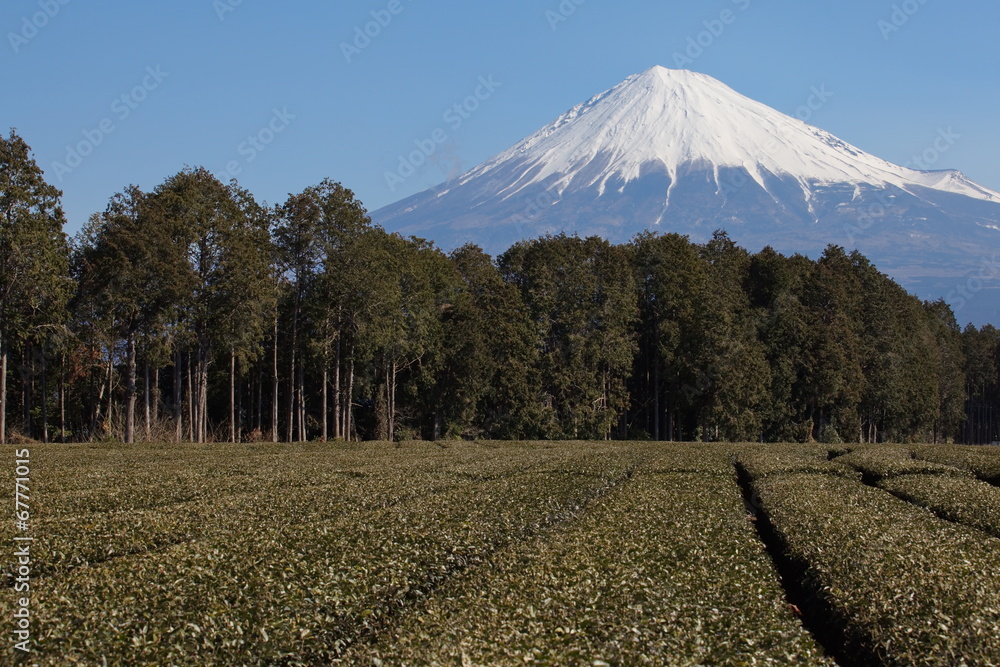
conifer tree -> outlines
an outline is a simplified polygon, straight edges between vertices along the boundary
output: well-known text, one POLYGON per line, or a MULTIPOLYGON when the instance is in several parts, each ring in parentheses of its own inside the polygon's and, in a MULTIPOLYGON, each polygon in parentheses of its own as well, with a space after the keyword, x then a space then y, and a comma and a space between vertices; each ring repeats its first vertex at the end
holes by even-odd
MULTIPOLYGON (((0 444, 6 443, 8 406, 7 383, 11 349, 28 344, 42 344, 64 326, 66 305, 73 289, 69 274, 69 248, 63 229, 65 221, 60 202, 62 192, 46 182, 25 141, 12 129, 8 138, 0 136, 0 444)), ((30 415, 26 415, 25 429, 31 431, 30 415)), ((30 403, 30 388, 24 387, 26 401, 30 403)), ((26 372, 34 373, 33 362, 26 372)), ((42 395, 43 406, 47 398, 42 395)))
POLYGON ((137 395, 137 366, 139 351, 144 338, 148 349, 161 328, 172 316, 174 307, 186 296, 183 289, 184 248, 173 238, 162 217, 150 213, 147 196, 137 187, 131 186, 114 196, 103 213, 94 215, 80 236, 75 259, 80 286, 74 303, 77 313, 89 313, 90 326, 105 326, 107 330, 103 337, 107 342, 108 363, 112 365, 119 342, 125 348, 125 405, 123 413, 124 442, 135 442, 135 422, 137 395))

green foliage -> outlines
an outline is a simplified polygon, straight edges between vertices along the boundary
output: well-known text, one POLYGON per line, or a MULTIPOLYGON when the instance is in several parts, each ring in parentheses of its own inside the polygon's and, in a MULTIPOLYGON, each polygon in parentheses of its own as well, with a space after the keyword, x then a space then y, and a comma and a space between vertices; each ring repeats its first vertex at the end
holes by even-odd
POLYGON ((553 449, 529 444, 512 446, 503 453, 491 447, 456 444, 448 449, 408 442, 404 447, 370 445, 338 451, 308 446, 228 446, 196 450, 120 450, 98 461, 86 457, 88 449, 38 451, 40 475, 53 474, 54 480, 38 480, 47 489, 39 508, 53 508, 64 500, 56 482, 61 480, 68 489, 91 485, 96 477, 110 483, 89 500, 93 508, 103 494, 105 510, 86 516, 38 509, 45 542, 39 546, 41 576, 33 581, 40 663, 113 661, 134 664, 258 663, 286 659, 302 664, 327 663, 389 622, 459 572, 478 565, 511 544, 559 524, 624 477, 631 458, 593 447, 553 449), (122 536, 84 534, 86 530, 113 531, 131 526, 122 536), (162 493, 147 483, 155 474, 161 477, 162 493), (185 489, 195 497, 180 502, 185 489), (123 453, 131 466, 120 466, 123 453))
POLYGON ((38 337, 40 331, 63 325, 64 309, 72 287, 69 277, 69 250, 63 227, 65 220, 60 201, 62 193, 44 180, 43 173, 31 155, 29 147, 15 131, 11 130, 9 138, 0 137, 0 344, 38 337))
POLYGON ((539 435, 541 389, 534 374, 538 358, 531 325, 520 292, 515 286, 505 282, 491 258, 475 245, 467 245, 453 252, 450 259, 456 270, 457 281, 450 283, 451 299, 442 313, 444 326, 441 362, 435 375, 435 384, 430 391, 437 401, 436 410, 440 412, 447 424, 445 430, 455 436, 464 437, 481 435, 492 438, 517 438, 539 435))
POLYGON ((818 439, 817 437, 818 442, 826 444, 842 444, 843 441, 834 424, 828 423, 821 428, 818 439))
POLYGON ((519 288, 534 329, 545 409, 543 431, 547 437, 585 438, 608 436, 628 400, 625 382, 635 349, 633 327, 637 313, 635 284, 625 250, 595 237, 583 239, 561 235, 517 244, 499 259, 504 279, 519 288))
POLYGON ((435 663, 440 664, 831 664, 791 612, 744 510, 724 448, 695 450, 675 450, 654 454, 635 471, 633 478, 602 497, 562 531, 544 533, 494 556, 487 566, 453 582, 393 628, 391 641, 360 647, 345 656, 351 662, 375 656, 385 664, 435 663), (689 471, 702 466, 717 467, 721 474, 689 471))
MULTIPOLYGON (((843 625, 842 650, 877 664, 988 664, 997 651, 996 541, 998 489, 967 477, 908 472, 883 478, 878 489, 860 483, 858 473, 838 461, 851 455, 819 445, 659 445, 643 443, 405 442, 328 445, 33 445, 32 594, 37 664, 260 664, 401 663, 546 664, 673 664, 694 660, 702 664, 832 664, 799 619, 781 584, 801 587, 826 629, 843 625), (771 527, 777 540, 766 543, 783 564, 780 580, 755 524, 771 527), (754 492, 746 506, 736 474, 754 492)), ((863 448, 898 461, 907 448, 863 448)), ((4 597, 0 613, 12 613, 13 598, 4 597)), ((0 526, 0 538, 11 539, 14 525, 0 526)), ((961 456, 963 448, 937 448, 961 456)))
POLYGON ((0 444, 6 443, 8 402, 7 381, 9 356, 12 350, 18 350, 31 360, 20 373, 22 380, 21 394, 29 398, 23 401, 26 415, 23 431, 30 436, 33 431, 30 414, 30 391, 36 369, 32 348, 42 348, 46 354, 66 339, 66 309, 73 287, 69 272, 69 248, 63 229, 65 219, 60 203, 61 191, 46 182, 25 141, 12 129, 7 139, 0 133, 0 444))
MULTIPOLYGON (((461 437, 638 438, 697 441, 900 442, 991 442, 1000 440, 1000 334, 991 326, 962 330, 945 302, 921 303, 858 254, 831 245, 819 259, 742 250, 721 230, 703 244, 675 234, 643 233, 626 245, 563 235, 519 242, 495 261, 472 245, 447 255, 426 240, 390 234, 373 224, 353 191, 328 178, 293 195, 272 210, 234 182, 223 184, 203 168, 186 168, 146 194, 132 185, 113 197, 76 240, 70 274, 57 190, 46 184, 24 141, 13 132, 2 144, 0 194, 0 352, 20 408, 22 432, 134 440, 142 418, 147 440, 156 432, 204 442, 227 430, 230 439, 385 439, 461 437), (77 279, 71 312, 64 307, 77 279)), ((6 392, 0 391, 3 417, 15 414, 6 392)))
POLYGON ((963 442, 970 444, 988 444, 1000 441, 1000 417, 997 413, 997 406, 1000 402, 1000 332, 992 325, 988 324, 978 330, 970 324, 964 331, 962 337, 962 345, 965 358, 964 373, 968 398, 965 408, 967 419, 963 429, 963 442))
POLYGON ((1000 488, 981 481, 949 476, 911 474, 882 480, 878 486, 903 499, 929 509, 943 518, 981 530, 1000 539, 1000 488))
POLYGON ((923 446, 914 448, 914 452, 917 458, 927 461, 943 464, 972 472, 978 478, 995 486, 1000 486, 1000 448, 992 447, 958 447, 923 446))
POLYGON ((926 510, 893 497, 887 493, 838 476, 807 474, 772 475, 755 481, 753 487, 765 515, 810 594, 828 608, 831 616, 844 626, 839 644, 847 654, 872 664, 921 664, 926 665, 989 664, 1000 651, 996 629, 1000 623, 1000 583, 994 573, 1000 550, 996 542, 980 532, 941 520, 926 510))
POLYGON ((851 468, 836 461, 830 461, 828 448, 815 445, 763 445, 759 446, 743 446, 736 456, 736 467, 747 474, 751 479, 759 480, 772 475, 781 475, 797 473, 824 474, 846 477, 860 481, 862 475, 851 468))
POLYGON ((838 463, 850 466, 863 473, 868 480, 878 481, 903 475, 937 475, 961 477, 972 477, 971 473, 959 468, 914 458, 908 448, 879 446, 859 448, 837 459, 838 463))

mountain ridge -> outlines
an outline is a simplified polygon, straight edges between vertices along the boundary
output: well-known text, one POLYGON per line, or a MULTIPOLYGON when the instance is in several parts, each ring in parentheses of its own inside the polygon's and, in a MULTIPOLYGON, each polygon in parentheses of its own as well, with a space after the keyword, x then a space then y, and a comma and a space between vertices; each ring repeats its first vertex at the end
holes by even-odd
MULTIPOLYGON (((495 255, 521 239, 559 232, 598 235, 620 243, 645 230, 679 232, 701 241, 717 228, 725 228, 735 240, 753 251, 769 245, 780 251, 815 255, 831 243, 861 250, 883 269, 924 298, 946 297, 963 276, 972 276, 1000 245, 1000 193, 970 181, 957 170, 922 171, 890 163, 821 130, 742 95, 712 77, 695 72, 653 67, 575 106, 538 131, 453 180, 374 212, 373 219, 390 230, 431 239, 446 250, 472 241, 495 255)), ((995 292, 979 297, 976 318, 996 315, 998 298, 995 292)))

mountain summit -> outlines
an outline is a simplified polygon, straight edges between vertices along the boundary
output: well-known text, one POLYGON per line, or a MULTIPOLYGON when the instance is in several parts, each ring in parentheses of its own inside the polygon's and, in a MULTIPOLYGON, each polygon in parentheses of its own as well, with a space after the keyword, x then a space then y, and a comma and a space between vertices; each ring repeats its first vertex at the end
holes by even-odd
POLYGON ((986 290, 982 274, 991 269, 994 283, 1000 283, 996 253, 1000 248, 1000 193, 981 187, 954 170, 922 171, 896 165, 869 154, 826 132, 741 95, 712 77, 689 71, 653 67, 578 105, 523 141, 452 181, 374 212, 373 219, 390 230, 431 239, 446 250, 471 241, 496 254, 520 239, 557 231, 602 236, 619 243, 646 229, 680 233, 701 241, 718 228, 725 228, 737 242, 754 251, 768 244, 780 251, 816 255, 831 243, 861 250, 881 268, 922 297, 948 297, 956 307, 972 304, 977 315, 960 319, 977 319, 997 313, 997 290, 959 296, 966 281, 979 275, 979 292, 986 290))

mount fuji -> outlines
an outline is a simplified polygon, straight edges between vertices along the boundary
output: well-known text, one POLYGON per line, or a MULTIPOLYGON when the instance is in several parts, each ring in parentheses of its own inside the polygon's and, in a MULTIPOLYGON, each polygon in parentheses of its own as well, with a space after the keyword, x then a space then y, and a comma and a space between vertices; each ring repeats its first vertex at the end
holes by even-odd
POLYGON ((1000 193, 976 184, 955 170, 923 171, 896 165, 864 152, 826 132, 741 95, 712 77, 694 72, 654 67, 569 110, 546 127, 456 179, 376 211, 371 217, 388 230, 433 240, 446 250, 471 242, 496 255, 521 239, 559 232, 595 235, 620 243, 645 230, 682 233, 702 242, 717 228, 725 229, 736 242, 754 252, 768 245, 781 252, 818 256, 829 243, 860 250, 885 272, 921 298, 947 298, 961 321, 1000 323, 1000 193))

